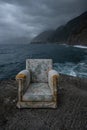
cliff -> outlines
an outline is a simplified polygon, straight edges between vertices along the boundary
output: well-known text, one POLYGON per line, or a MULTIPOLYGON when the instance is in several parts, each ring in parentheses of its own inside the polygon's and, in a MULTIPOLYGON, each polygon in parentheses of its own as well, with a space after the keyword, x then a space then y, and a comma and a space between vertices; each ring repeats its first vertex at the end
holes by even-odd
POLYGON ((70 45, 76 45, 74 44, 78 45, 76 44, 81 45, 87 45, 87 12, 84 12, 84 13, 77 17, 71 20, 64 25, 57 28, 56 30, 52 31, 46 31, 40 34, 31 41, 34 43, 43 42, 56 43, 54 42, 59 43, 66 43, 70 45))

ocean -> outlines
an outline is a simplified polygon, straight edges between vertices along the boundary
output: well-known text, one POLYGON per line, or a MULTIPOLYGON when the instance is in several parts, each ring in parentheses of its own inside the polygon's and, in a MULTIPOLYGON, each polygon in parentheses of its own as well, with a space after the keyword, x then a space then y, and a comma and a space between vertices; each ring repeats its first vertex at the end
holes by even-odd
POLYGON ((69 46, 65 44, 61 45, 61 44, 59 45, 54 43, 52 44, 46 44, 42 43, 44 44, 0 44, 0 80, 4 79, 15 78, 15 75, 20 71, 24 69, 25 69, 26 65, 26 59, 33 58, 49 58, 53 59, 53 68, 57 70, 58 72, 59 73, 73 76, 78 77, 83 77, 87 78, 87 47, 81 46, 69 46))

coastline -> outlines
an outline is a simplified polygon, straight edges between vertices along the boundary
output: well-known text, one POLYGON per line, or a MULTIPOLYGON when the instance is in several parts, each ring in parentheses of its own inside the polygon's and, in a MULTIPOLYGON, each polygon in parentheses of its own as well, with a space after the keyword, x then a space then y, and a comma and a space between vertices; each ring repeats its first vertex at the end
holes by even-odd
POLYGON ((72 130, 78 130, 78 129, 82 130, 87 128, 87 85, 87 79, 85 78, 81 78, 69 76, 61 74, 60 74, 58 86, 58 105, 57 109, 23 109, 19 110, 16 106, 17 98, 17 91, 18 87, 17 86, 17 81, 16 83, 15 79, 3 80, 0 81, 0 127, 1 129, 18 130, 20 129, 25 130, 23 129, 36 130, 43 129, 47 130, 51 129, 50 130, 56 129, 55 130, 59 129, 60 130, 72 130))

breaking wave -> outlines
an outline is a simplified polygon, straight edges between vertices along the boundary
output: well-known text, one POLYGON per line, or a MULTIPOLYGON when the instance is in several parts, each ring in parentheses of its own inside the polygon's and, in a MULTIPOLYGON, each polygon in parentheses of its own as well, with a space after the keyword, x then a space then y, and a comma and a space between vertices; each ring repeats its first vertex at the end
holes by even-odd
POLYGON ((68 75, 76 77, 82 77, 86 78, 87 76, 87 64, 82 62, 77 64, 73 63, 67 63, 69 62, 65 63, 56 63, 55 62, 54 67, 59 73, 68 75))
POLYGON ((80 48, 87 49, 87 46, 77 45, 72 46, 75 47, 80 48))

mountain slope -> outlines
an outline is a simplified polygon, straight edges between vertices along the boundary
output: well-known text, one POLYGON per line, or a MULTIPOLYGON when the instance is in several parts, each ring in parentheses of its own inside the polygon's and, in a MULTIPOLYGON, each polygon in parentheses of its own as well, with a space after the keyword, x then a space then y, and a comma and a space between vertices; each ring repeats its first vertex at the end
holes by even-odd
POLYGON ((50 31, 46 31, 42 33, 35 38, 34 39, 33 41, 36 42, 47 42, 54 43, 52 42, 62 43, 66 43, 71 45, 71 44, 75 45, 73 44, 87 45, 87 10, 86 12, 75 18, 71 20, 67 23, 66 24, 66 25, 61 26, 56 29, 56 30, 51 32, 51 33, 50 35, 50 31))
POLYGON ((50 31, 45 31, 41 33, 33 39, 31 43, 41 43, 45 42, 45 44, 48 40, 50 36, 51 37, 52 36, 54 31, 52 30, 48 30, 50 31))
POLYGON ((55 33, 53 35, 50 39, 50 42, 67 42, 69 44, 87 44, 87 12, 86 12, 81 15, 70 21, 64 26, 61 28, 61 29, 60 31, 60 27, 56 29, 55 33))

